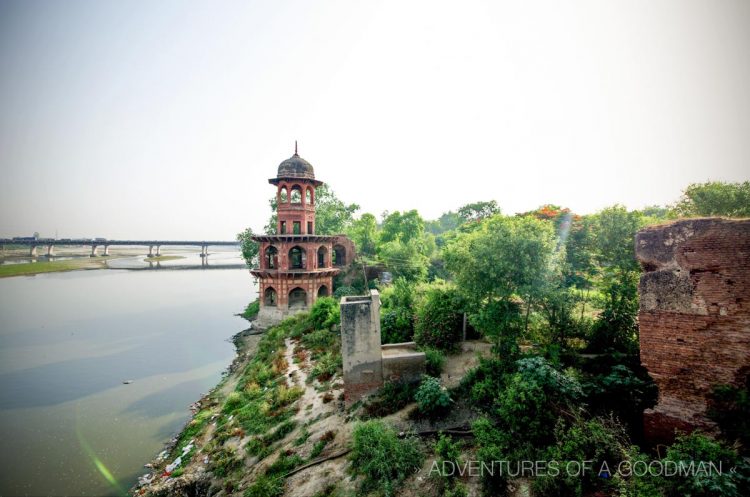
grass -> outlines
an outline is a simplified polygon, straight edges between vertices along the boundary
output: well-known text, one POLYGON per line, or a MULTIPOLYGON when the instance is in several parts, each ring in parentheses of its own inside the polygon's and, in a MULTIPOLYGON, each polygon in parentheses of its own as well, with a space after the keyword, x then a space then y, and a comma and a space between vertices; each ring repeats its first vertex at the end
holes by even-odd
POLYGON ((41 261, 19 264, 6 264, 0 265, 0 277, 8 277, 39 274, 43 273, 67 271, 86 269, 102 269, 106 268, 105 261, 94 258, 87 258, 45 261, 41 261))
POLYGON ((184 256, 170 255, 162 255, 158 256, 152 257, 147 257, 142 260, 145 262, 161 262, 182 259, 186 258, 184 256))

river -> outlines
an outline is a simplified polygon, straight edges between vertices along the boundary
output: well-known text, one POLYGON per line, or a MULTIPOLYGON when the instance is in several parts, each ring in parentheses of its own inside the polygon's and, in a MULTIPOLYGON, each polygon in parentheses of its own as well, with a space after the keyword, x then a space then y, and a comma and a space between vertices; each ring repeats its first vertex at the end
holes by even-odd
POLYGON ((230 338, 249 324, 235 315, 257 296, 251 276, 241 266, 237 252, 223 251, 209 257, 209 268, 201 268, 201 261, 193 254, 183 260, 164 262, 160 270, 148 270, 142 256, 112 261, 109 267, 133 267, 141 270, 109 269, 55 273, 0 279, 0 425, 2 432, 0 495, 121 495, 136 482, 137 477, 146 472, 142 465, 152 459, 190 417, 188 406, 216 384, 235 354, 230 338), (211 265, 230 266, 221 270, 211 265))

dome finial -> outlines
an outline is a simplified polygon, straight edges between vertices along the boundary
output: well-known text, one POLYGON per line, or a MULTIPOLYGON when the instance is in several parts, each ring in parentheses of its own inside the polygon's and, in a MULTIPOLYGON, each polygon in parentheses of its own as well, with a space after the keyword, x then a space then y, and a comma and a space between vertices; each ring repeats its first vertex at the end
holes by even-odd
POLYGON ((298 155, 298 151, 297 140, 295 140, 295 150, 294 154, 295 156, 298 155))

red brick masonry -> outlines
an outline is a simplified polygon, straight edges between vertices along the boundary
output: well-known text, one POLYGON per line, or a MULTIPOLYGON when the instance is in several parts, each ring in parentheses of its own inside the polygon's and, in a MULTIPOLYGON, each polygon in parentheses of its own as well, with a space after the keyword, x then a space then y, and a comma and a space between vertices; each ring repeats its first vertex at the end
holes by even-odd
POLYGON ((750 369, 750 220, 732 220, 709 218, 686 220, 647 228, 637 233, 635 241, 636 255, 644 270, 639 286, 640 304, 639 320, 641 360, 659 388, 658 404, 644 413, 645 436, 653 442, 668 442, 673 439, 675 430, 688 431, 698 428, 710 431, 717 427, 707 416, 708 398, 714 386, 721 384, 742 385, 750 369))

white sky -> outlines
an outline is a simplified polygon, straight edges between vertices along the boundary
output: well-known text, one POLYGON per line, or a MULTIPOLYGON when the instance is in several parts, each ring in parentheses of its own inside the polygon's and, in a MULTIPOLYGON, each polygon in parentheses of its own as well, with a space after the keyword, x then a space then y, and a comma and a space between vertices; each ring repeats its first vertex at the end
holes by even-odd
POLYGON ((417 208, 428 219, 472 201, 496 199, 505 213, 530 210, 544 203, 557 203, 584 214, 618 202, 633 208, 674 202, 687 184, 709 180, 740 181, 750 179, 750 2, 721 0, 532 2, 342 1, 338 2, 4 1, 0 5, 0 235, 77 236, 230 239, 247 225, 260 230, 269 214, 267 200, 275 191, 267 181, 300 140, 300 154, 314 165, 317 178, 330 183, 342 200, 359 203, 364 213, 417 208))

